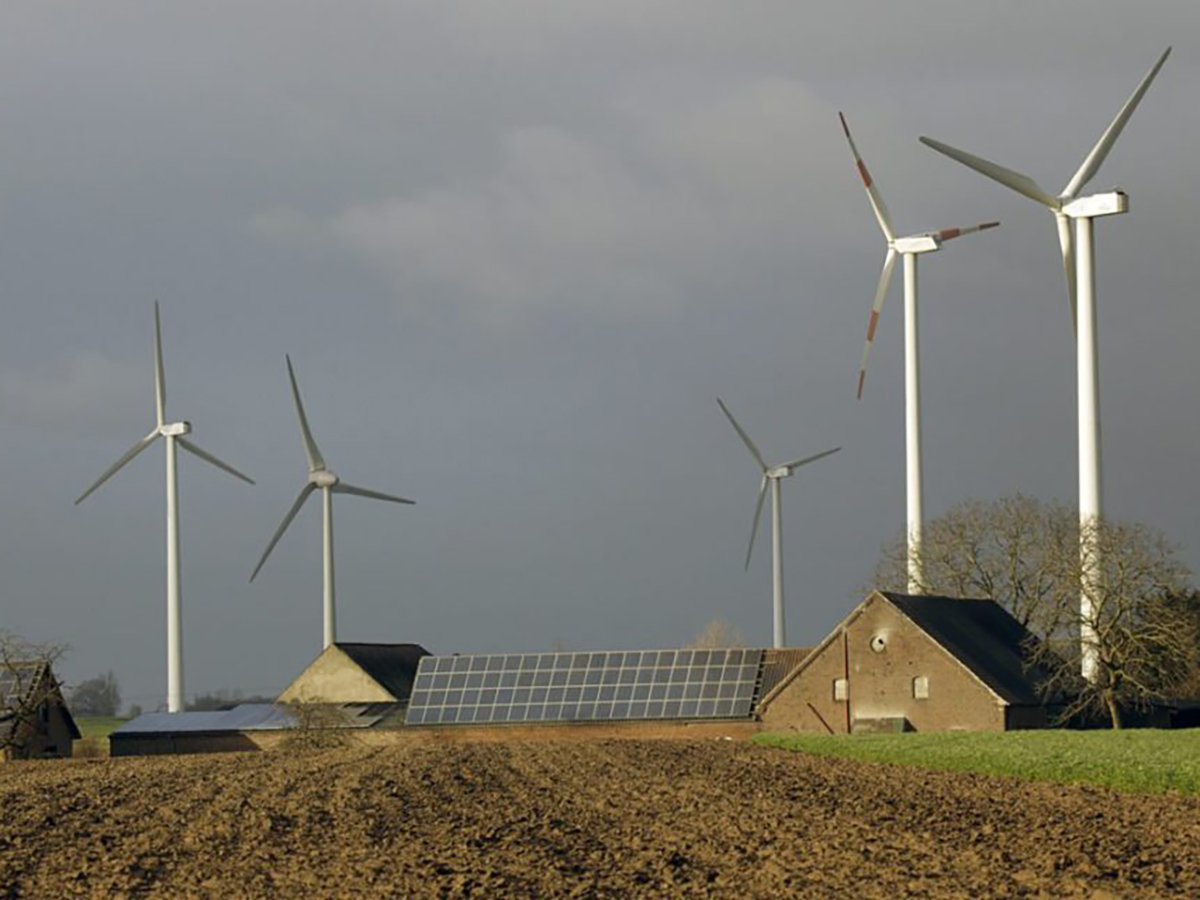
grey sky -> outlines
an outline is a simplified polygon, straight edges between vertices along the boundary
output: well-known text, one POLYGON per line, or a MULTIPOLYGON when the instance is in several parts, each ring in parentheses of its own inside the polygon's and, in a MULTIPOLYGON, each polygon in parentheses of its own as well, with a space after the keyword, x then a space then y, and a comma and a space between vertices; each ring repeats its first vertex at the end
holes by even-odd
POLYGON ((0 451, 0 626, 74 646, 63 672, 73 681, 112 666, 131 700, 153 707, 165 691, 162 450, 155 447, 77 509, 71 500, 153 422, 151 300, 162 301, 170 416, 192 420, 198 442, 259 480, 252 489, 188 457, 180 461, 187 690, 278 690, 319 650, 319 512, 307 508, 252 587, 248 573, 305 477, 282 354, 292 353, 315 433, 332 467, 353 482, 417 499, 413 509, 342 497, 336 508, 340 637, 421 642, 434 651, 676 645, 721 615, 759 644, 770 638, 769 541, 741 568, 758 475, 713 400, 719 393, 772 459, 846 446, 783 485, 790 640, 817 640, 866 586, 879 546, 904 523, 903 405, 900 282, 890 292, 863 402, 853 398, 865 323, 884 248, 836 121, 843 109, 898 224, 905 231, 1001 219, 1001 229, 958 241, 922 264, 922 356, 928 514, 964 498, 1020 491, 1072 501, 1076 492, 1074 350, 1052 219, 1041 209, 918 145, 924 133, 998 160, 1058 191, 1164 45, 1176 50, 1093 185, 1128 189, 1132 213, 1097 225, 1106 507, 1163 528, 1200 567, 1192 456, 1199 445, 1194 170, 1200 144, 1194 97, 1200 8, 1190 3, 731 3, 712 0, 513 0, 436 3, 9 4, 0 9, 0 451))

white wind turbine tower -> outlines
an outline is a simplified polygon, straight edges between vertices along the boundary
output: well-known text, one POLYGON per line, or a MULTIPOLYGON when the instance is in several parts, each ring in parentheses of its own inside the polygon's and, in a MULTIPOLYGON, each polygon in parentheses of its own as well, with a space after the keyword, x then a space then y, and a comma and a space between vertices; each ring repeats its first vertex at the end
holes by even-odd
POLYGON ((289 355, 286 361, 309 468, 308 480, 274 534, 250 578, 252 582, 308 497, 319 488, 322 492, 323 506, 323 608, 324 612, 323 647, 327 647, 336 641, 336 621, 333 540, 332 493, 357 495, 402 504, 414 504, 411 500, 351 485, 344 482, 328 468, 312 435, 301 399, 292 364, 289 355))
POLYGON ((769 466, 754 443, 722 401, 718 397, 717 402, 727 418, 750 452, 762 473, 745 565, 748 569, 768 485, 771 487, 773 506, 772 520, 774 609, 773 636, 774 648, 786 647, 784 608, 783 556, 782 543, 782 519, 780 481, 791 476, 797 468, 837 452, 839 447, 776 466, 769 466))
POLYGON ((128 463, 160 437, 165 438, 166 450, 167 521, 167 637, 168 677, 167 706, 169 712, 178 712, 184 709, 183 648, 182 641, 177 460, 177 445, 203 460, 251 484, 252 479, 196 445, 185 437, 193 429, 188 421, 167 422, 165 415, 166 396, 159 307, 157 300, 154 305, 155 325, 155 367, 156 427, 124 454, 85 491, 74 503, 79 504, 128 463))
POLYGON ((906 237, 897 237, 884 201, 857 149, 844 116, 839 113, 844 131, 876 218, 887 242, 887 251, 869 319, 866 340, 859 374, 857 396, 862 397, 869 354, 897 255, 902 254, 904 263, 905 318, 905 350, 907 549, 908 593, 917 595, 925 591, 921 547, 923 524, 923 461, 921 441, 917 259, 920 254, 936 252, 947 240, 998 226, 998 222, 983 223, 975 226, 917 233, 906 237))
POLYGON ((1172 50, 1168 47, 1133 92, 1060 194, 1056 196, 1047 193, 1032 178, 927 137, 919 138, 923 143, 1048 208, 1055 216, 1075 327, 1077 350, 1079 487, 1079 508, 1081 535, 1081 674, 1090 681, 1096 678, 1097 653, 1093 626, 1095 610, 1093 598, 1100 583, 1102 567, 1094 535, 1102 516, 1102 484, 1097 332, 1096 328, 1093 218, 1123 213, 1128 210, 1128 196, 1121 189, 1080 197, 1080 193, 1097 172, 1172 50))

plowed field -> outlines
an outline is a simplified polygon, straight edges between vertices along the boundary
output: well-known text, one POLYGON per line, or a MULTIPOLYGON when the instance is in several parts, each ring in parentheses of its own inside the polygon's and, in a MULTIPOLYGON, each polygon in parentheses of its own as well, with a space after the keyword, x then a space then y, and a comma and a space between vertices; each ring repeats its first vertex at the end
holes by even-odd
POLYGON ((0 767, 0 897, 67 897, 616 896, 827 897, 961 896, 1200 897, 1200 799, 1151 797, 823 759, 731 742, 631 742, 479 744, 12 764, 0 767))

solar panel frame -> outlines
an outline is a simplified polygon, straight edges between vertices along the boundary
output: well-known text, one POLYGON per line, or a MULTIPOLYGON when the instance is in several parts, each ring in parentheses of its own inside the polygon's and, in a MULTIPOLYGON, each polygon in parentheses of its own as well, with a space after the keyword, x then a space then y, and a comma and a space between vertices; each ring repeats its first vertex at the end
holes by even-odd
POLYGON ((751 716, 764 653, 761 649, 611 651, 528 654, 487 654, 421 658, 404 724, 410 725, 548 722, 625 721, 664 719, 743 719, 751 716))

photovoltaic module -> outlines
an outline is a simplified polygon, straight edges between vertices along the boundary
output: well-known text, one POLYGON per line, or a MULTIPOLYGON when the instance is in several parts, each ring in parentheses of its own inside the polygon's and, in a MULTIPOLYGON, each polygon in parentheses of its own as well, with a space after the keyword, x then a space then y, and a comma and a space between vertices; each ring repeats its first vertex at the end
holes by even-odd
POLYGON ((643 720, 647 719, 746 718, 751 715, 763 657, 762 649, 721 649, 439 656, 425 656, 420 661, 405 725, 566 721, 643 720))

